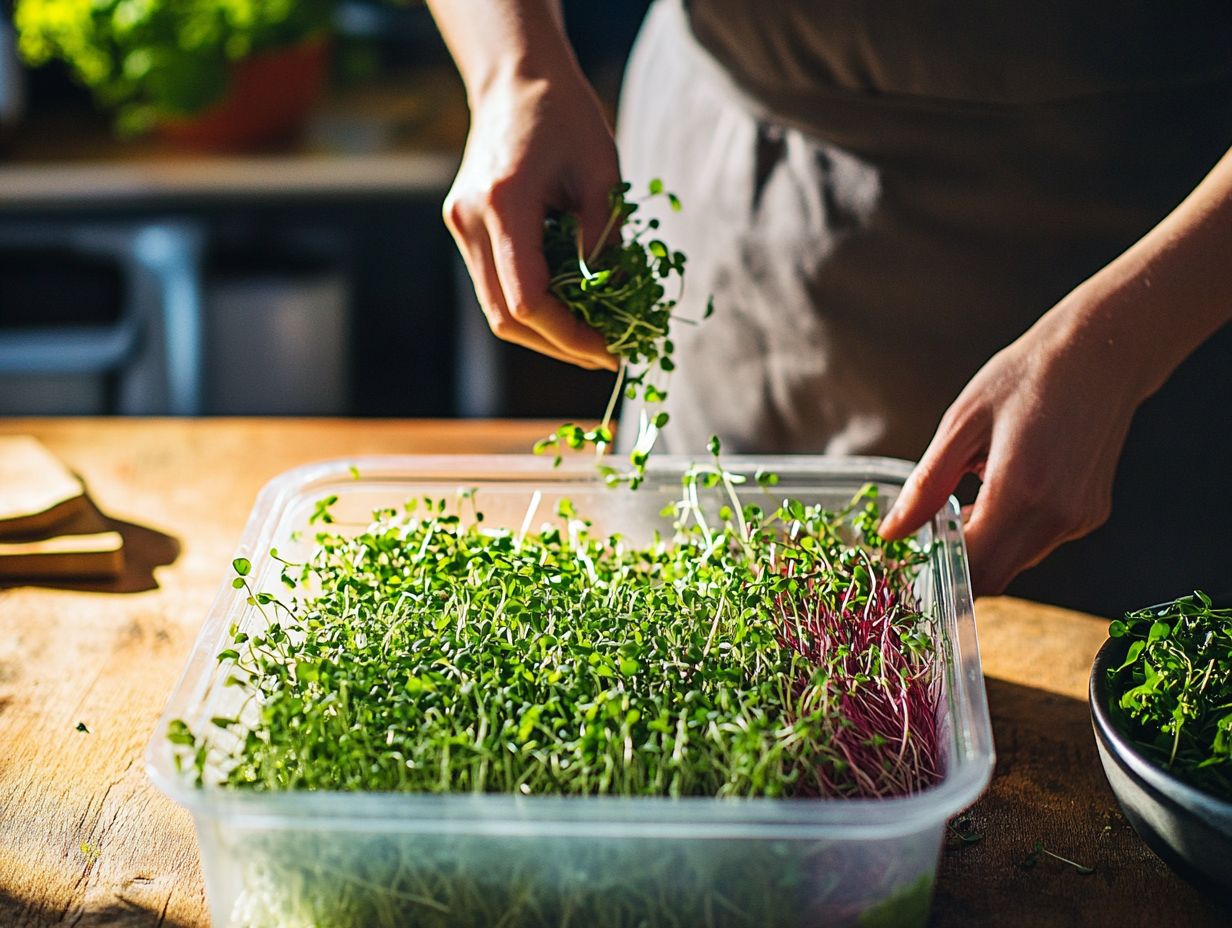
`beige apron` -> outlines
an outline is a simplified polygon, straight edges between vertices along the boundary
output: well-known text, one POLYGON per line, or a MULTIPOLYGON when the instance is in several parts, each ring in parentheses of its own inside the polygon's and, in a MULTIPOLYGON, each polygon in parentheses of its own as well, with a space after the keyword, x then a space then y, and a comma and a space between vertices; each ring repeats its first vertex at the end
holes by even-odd
MULTIPOLYGON (((812 2, 805 0, 660 0, 652 8, 628 69, 620 116, 621 168, 637 189, 658 176, 682 198, 684 211, 664 217, 663 238, 688 255, 688 285, 680 315, 696 317, 711 293, 717 313, 702 326, 676 325, 678 369, 668 384, 666 451, 700 452, 712 432, 731 450, 920 456, 945 409, 979 367, 1069 291, 1139 237, 1176 205, 1232 143, 1232 4, 1117 2, 812 2)), ((1182 518, 1189 497, 1160 501, 1158 441, 1176 438, 1172 421, 1198 403, 1217 418, 1202 433, 1227 432, 1232 393, 1224 368, 1230 339, 1225 331, 1198 353, 1191 397, 1171 384, 1144 410, 1134 431, 1118 481, 1116 513, 1108 528, 1028 574, 1019 592, 1111 614, 1141 596, 1172 595, 1196 584, 1232 586, 1227 532, 1168 557, 1176 567, 1164 571, 1142 540, 1142 520, 1182 518), (1151 582, 1123 583, 1126 559, 1151 582)), ((1228 439, 1206 461, 1176 469, 1167 482, 1214 495, 1225 526, 1232 523, 1231 496, 1216 476, 1229 470, 1228 439)))

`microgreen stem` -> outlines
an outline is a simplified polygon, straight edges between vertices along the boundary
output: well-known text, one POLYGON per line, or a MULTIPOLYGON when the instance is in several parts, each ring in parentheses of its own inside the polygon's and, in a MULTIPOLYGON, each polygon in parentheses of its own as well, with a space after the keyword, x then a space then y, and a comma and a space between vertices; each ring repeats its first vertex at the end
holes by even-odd
MULTIPOLYGON (((609 217, 601 233, 597 239, 594 248, 586 260, 586 264, 594 264, 605 247, 612 232, 621 218, 622 211, 619 205, 615 205, 609 212, 609 217)), ((579 226, 578 236, 579 250, 579 258, 582 252, 582 243, 581 230, 579 226)))
POLYGON ((536 489, 532 495, 529 503, 515 542, 515 548, 520 550, 523 541, 530 529, 536 512, 542 500, 542 492, 536 489))
MULTIPOLYGON (((616 380, 601 422, 601 430, 610 431, 611 422, 615 412, 616 405, 620 397, 628 366, 627 362, 623 358, 619 363, 616 380)), ((596 443, 596 455, 601 455, 606 447, 606 442, 600 441, 596 443)))

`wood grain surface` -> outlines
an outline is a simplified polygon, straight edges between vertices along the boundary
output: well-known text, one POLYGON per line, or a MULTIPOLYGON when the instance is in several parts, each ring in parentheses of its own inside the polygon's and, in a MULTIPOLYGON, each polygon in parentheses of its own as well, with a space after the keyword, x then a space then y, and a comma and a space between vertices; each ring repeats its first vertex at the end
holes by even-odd
MULTIPOLYGON (((191 819, 150 785, 143 771, 143 748, 203 620, 260 485, 282 470, 310 461, 355 454, 521 452, 546 429, 538 423, 279 420, 12 420, 0 422, 0 434, 33 433, 85 479, 88 490, 124 540, 128 557, 124 574, 106 583, 0 587, 0 927, 49 926, 207 926, 208 920, 191 819)), ((1120 814, 1103 778, 1092 738, 1085 694, 1090 661, 1103 637, 1107 621, 1012 599, 980 600, 977 613, 998 753, 994 785, 970 813, 971 828, 985 837, 973 845, 956 842, 944 852, 932 920, 935 925, 1216 925, 1229 923, 1229 912, 1172 875, 1139 841, 1120 814), (1020 865, 1036 842, 1096 869, 1089 877, 1048 858, 1025 870, 1020 865)))

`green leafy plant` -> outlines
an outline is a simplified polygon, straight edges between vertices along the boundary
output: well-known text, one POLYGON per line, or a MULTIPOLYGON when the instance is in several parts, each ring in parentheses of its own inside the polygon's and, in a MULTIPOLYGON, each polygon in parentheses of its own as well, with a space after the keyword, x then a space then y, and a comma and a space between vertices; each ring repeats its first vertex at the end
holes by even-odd
POLYGON ((90 89, 101 106, 116 110, 117 127, 126 134, 146 130, 160 117, 193 115, 220 99, 227 90, 231 63, 262 51, 289 46, 324 33, 329 29, 336 0, 18 0, 14 13, 20 49, 27 62, 36 65, 58 58, 66 62, 77 79, 90 89))
POLYGON ((1214 607, 1210 597, 1200 591, 1165 605, 1129 613, 1109 626, 1109 635, 1130 641, 1123 665, 1109 670, 1113 716, 1143 753, 1191 784, 1226 799, 1232 799, 1232 609, 1214 607))
MULTIPOLYGON (((657 198, 665 200, 673 211, 680 211, 680 200, 657 179, 650 182, 647 199, 637 203, 627 198, 631 185, 624 183, 611 190, 609 220, 591 254, 585 254, 580 226, 574 214, 553 214, 544 224, 543 249, 551 274, 549 290, 576 315, 603 335, 609 351, 620 359, 616 383, 599 427, 590 430, 569 422, 535 445, 536 453, 554 452, 559 456, 562 448, 578 449, 594 445, 601 451, 612 442, 611 422, 620 395, 652 407, 666 400, 666 389, 650 381, 657 373, 666 375, 675 369, 670 328, 682 289, 686 257, 655 236, 660 221, 640 214, 644 203, 657 198)), ((659 430, 669 422, 667 412, 643 414, 627 472, 605 465, 608 482, 624 482, 634 489, 644 480, 645 466, 659 430)), ((702 318, 711 316, 714 307, 709 301, 702 318)))

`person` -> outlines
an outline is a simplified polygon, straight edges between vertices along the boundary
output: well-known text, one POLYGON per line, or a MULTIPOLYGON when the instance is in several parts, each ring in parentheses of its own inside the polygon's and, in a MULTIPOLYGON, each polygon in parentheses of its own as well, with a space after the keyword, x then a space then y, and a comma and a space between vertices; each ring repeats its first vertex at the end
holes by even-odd
POLYGON ((684 316, 712 294, 717 312, 703 326, 675 328, 677 370, 668 388, 668 451, 700 451, 712 432, 732 451, 890 455, 919 460, 880 531, 899 538, 925 523, 969 473, 979 478, 978 493, 964 511, 973 586, 978 594, 1009 592, 1107 615, 1229 581, 1232 344, 1232 5, 1201 0, 1072 3, 1063 0, 881 4, 795 0, 656 0, 626 70, 616 140, 568 45, 558 5, 548 0, 428 0, 466 84, 472 119, 464 156, 443 210, 496 335, 584 368, 614 368, 600 337, 548 296, 540 228, 549 208, 576 212, 591 248, 606 219, 606 192, 624 176, 638 189, 657 176, 681 197, 683 212, 663 216, 663 239, 689 256, 684 316))

